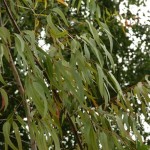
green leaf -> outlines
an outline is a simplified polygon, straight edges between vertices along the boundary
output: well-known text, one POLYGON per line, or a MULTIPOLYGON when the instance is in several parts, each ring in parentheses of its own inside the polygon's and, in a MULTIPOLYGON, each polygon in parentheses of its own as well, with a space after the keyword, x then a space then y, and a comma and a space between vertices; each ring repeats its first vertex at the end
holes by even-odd
POLYGON ((123 149, 121 145, 121 142, 118 142, 118 137, 116 137, 114 132, 112 132, 113 134, 112 135, 113 141, 116 146, 118 149, 118 150, 122 150, 123 149))
POLYGON ((0 82, 4 84, 5 86, 6 84, 0 72, 0 82))
POLYGON ((122 122, 120 118, 117 116, 116 115, 116 120, 119 128, 122 135, 122 136, 126 137, 126 135, 127 135, 122 122))
POLYGON ((79 42, 74 39, 71 41, 71 49, 72 53, 75 53, 80 47, 80 46, 79 42))
MULTIPOLYGON (((113 71, 115 71, 115 67, 114 62, 112 56, 108 51, 105 46, 106 45, 100 44, 104 51, 105 51, 106 57, 108 57, 109 60, 113 69, 113 71)), ((107 61, 107 60, 106 59, 106 61, 107 61)))
POLYGON ((109 71, 108 73, 109 77, 113 83, 116 89, 118 94, 123 97, 123 94, 120 86, 118 82, 112 73, 109 71))
POLYGON ((4 41, 5 43, 11 45, 10 33, 8 29, 4 27, 0 27, 0 36, 4 41))
POLYGON ((103 132, 101 132, 100 135, 100 142, 102 145, 102 149, 105 150, 110 150, 109 147, 109 141, 107 139, 107 135, 103 132))
POLYGON ((52 35, 53 36, 56 38, 64 37, 64 36, 68 34, 69 33, 65 30, 64 29, 61 33, 56 26, 54 24, 52 20, 52 17, 50 13, 47 17, 47 21, 50 28, 50 32, 52 35))
POLYGON ((113 41, 112 37, 113 37, 107 25, 105 25, 107 24, 99 21, 101 20, 97 19, 96 19, 100 27, 101 26, 103 28, 107 35, 110 43, 110 52, 112 52, 113 48, 113 41))
POLYGON ((79 96, 80 101, 83 102, 84 100, 84 90, 82 82, 81 77, 78 72, 72 69, 72 72, 77 85, 77 92, 79 96))
POLYGON ((54 141, 55 146, 55 150, 60 150, 60 143, 57 135, 54 129, 52 129, 51 132, 50 132, 54 141))
POLYGON ((101 68, 97 63, 96 65, 98 73, 98 85, 100 92, 103 98, 104 90, 104 82, 103 77, 104 79, 103 75, 104 76, 103 70, 101 68))
POLYGON ((137 149, 138 150, 149 150, 150 146, 148 145, 142 144, 144 143, 141 144, 138 140, 137 142, 137 147, 136 145, 137 149))
MULTIPOLYGON (((24 35, 25 37, 28 41, 29 42, 31 43, 33 49, 35 45, 36 40, 35 39, 35 35, 34 31, 26 30, 22 31, 26 34, 24 35)), ((34 49, 34 50, 35 50, 36 49, 34 49)))
POLYGON ((32 100, 40 114, 43 116, 44 112, 45 114, 45 109, 43 103, 43 102, 39 96, 40 95, 36 92, 38 91, 35 91, 35 89, 32 84, 31 78, 29 77, 26 78, 25 87, 26 93, 30 100, 32 100))
POLYGON ((93 14, 94 16, 94 14, 96 10, 96 5, 95 0, 90 0, 89 8, 92 16, 93 14))
POLYGON ((84 42, 84 48, 85 56, 89 61, 90 59, 90 53, 88 48, 86 44, 84 42))
POLYGON ((0 44, 0 67, 3 67, 3 60, 4 50, 2 46, 2 44, 0 44))
POLYGON ((7 45, 1 44, 0 45, 0 51, 3 51, 3 53, 7 61, 9 61, 9 55, 8 50, 9 52, 8 47, 5 46, 7 45))
POLYGON ((81 38, 88 43, 91 48, 92 51, 97 58, 101 66, 102 67, 104 63, 102 55, 98 49, 97 49, 96 45, 95 40, 91 38, 89 39, 87 39, 86 35, 82 35, 81 38))
POLYGON ((50 26, 51 30, 53 30, 53 32, 57 34, 57 33, 61 33, 60 32, 57 28, 53 23, 51 14, 50 13, 47 17, 47 21, 49 26, 50 26))
POLYGON ((140 134, 136 128, 134 124, 133 125, 133 131, 135 135, 138 139, 141 144, 143 143, 142 140, 142 138, 140 134))
POLYGON ((3 98, 4 102, 4 112, 7 108, 8 104, 8 98, 7 94, 4 89, 0 88, 1 94, 3 98))
POLYGON ((94 39, 98 45, 99 45, 101 41, 100 40, 98 33, 98 32, 91 23, 87 21, 88 24, 91 32, 92 34, 94 39))
POLYGON ((5 140, 6 143, 14 150, 18 150, 15 146, 10 139, 9 135, 10 133, 10 127, 11 127, 9 122, 5 122, 3 126, 3 132, 5 140))
POLYGON ((15 133, 15 135, 18 145, 19 150, 22 150, 22 143, 20 135, 19 129, 16 123, 14 121, 13 123, 13 129, 15 133))
POLYGON ((99 6, 97 4, 96 11, 96 18, 101 18, 101 11, 99 6))
POLYGON ((33 72, 37 72, 35 70, 35 68, 36 67, 33 54, 29 46, 25 43, 25 50, 24 54, 25 54, 28 65, 35 71, 33 72))
POLYGON ((19 34, 15 34, 16 38, 15 36, 15 48, 19 55, 20 55, 24 62, 24 65, 28 65, 27 64, 24 53, 25 45, 25 43, 21 36, 19 34))
POLYGON ((67 26, 69 26, 66 18, 62 11, 58 8, 57 7, 52 9, 52 10, 58 14, 64 22, 66 25, 67 26))
POLYGON ((79 12, 79 8, 80 10, 82 0, 80 0, 78 1, 77 12, 79 12))
POLYGON ((24 120, 18 115, 16 115, 17 121, 24 127, 26 127, 26 124, 24 120))

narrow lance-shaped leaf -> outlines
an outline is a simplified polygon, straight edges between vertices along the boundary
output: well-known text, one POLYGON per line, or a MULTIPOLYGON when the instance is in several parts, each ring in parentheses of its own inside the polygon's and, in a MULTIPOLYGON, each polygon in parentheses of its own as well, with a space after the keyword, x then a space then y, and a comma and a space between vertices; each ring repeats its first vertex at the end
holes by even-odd
POLYGON ((90 53, 88 48, 86 44, 84 42, 84 48, 85 56, 89 61, 90 57, 90 53))
POLYGON ((13 123, 13 127, 15 134, 15 135, 18 145, 19 150, 22 150, 22 143, 19 130, 18 126, 14 121, 13 123))
POLYGON ((95 42, 92 38, 89 39, 85 36, 87 35, 83 35, 80 37, 84 40, 86 41, 84 42, 88 42, 87 43, 90 47, 92 51, 97 58, 101 66, 103 66, 104 62, 103 63, 103 58, 100 52, 99 50, 98 52, 98 48, 97 50, 95 42))
POLYGON ((57 135, 54 129, 52 129, 51 132, 52 137, 54 141, 55 146, 55 150, 60 150, 60 143, 57 135))
POLYGON ((33 86, 37 92, 38 94, 38 96, 39 94, 42 99, 41 100, 44 104, 44 108, 43 117, 45 117, 47 113, 48 108, 47 99, 46 99, 44 91, 42 86, 37 82, 33 82, 33 86))
POLYGON ((53 8, 52 10, 58 14, 64 22, 66 25, 67 26, 69 26, 67 20, 62 11, 58 8, 53 8))
POLYGON ((102 145, 102 149, 105 150, 110 150, 109 147, 109 141, 107 139, 107 135, 103 132, 101 132, 100 135, 100 142, 102 145))
POLYGON ((100 27, 101 26, 103 28, 107 35, 109 39, 110 45, 110 52, 112 52, 113 46, 112 34, 111 33, 107 25, 102 22, 101 23, 99 19, 97 19, 97 21, 100 27))
POLYGON ((8 105, 8 97, 6 91, 4 89, 0 88, 1 93, 2 97, 2 101, 4 109, 4 111, 5 111, 8 105))
POLYGON ((133 127, 133 131, 135 135, 138 139, 141 144, 143 143, 142 140, 142 138, 140 134, 136 128, 134 124, 133 127))
POLYGON ((4 50, 1 43, 0 46, 0 68, 3 67, 3 60, 4 50))
POLYGON ((6 84, 0 72, 0 82, 4 84, 5 85, 6 84))
POLYGON ((114 61, 111 55, 107 49, 106 49, 105 45, 101 44, 100 45, 103 49, 106 55, 106 58, 107 56, 111 64, 113 71, 115 71, 115 68, 114 61))
POLYGON ((93 37, 98 45, 99 45, 101 41, 100 40, 98 33, 98 32, 91 23, 87 21, 88 24, 91 32, 93 36, 93 37))
POLYGON ((4 27, 0 27, 0 36, 4 41, 5 43, 11 45, 10 33, 8 29, 4 27))
POLYGON ((9 134, 10 136, 10 127, 11 127, 9 122, 5 122, 3 126, 3 133, 5 138, 5 142, 14 150, 18 150, 15 146, 10 139, 9 134))
POLYGON ((123 94, 120 86, 118 82, 112 73, 109 71, 108 74, 110 79, 114 85, 118 93, 119 94, 121 94, 119 95, 123 97, 123 94))
POLYGON ((48 24, 53 31, 57 33, 61 32, 57 29, 57 28, 53 23, 51 14, 50 13, 47 17, 47 20, 48 24))
POLYGON ((25 43, 21 36, 19 34, 15 34, 16 38, 15 36, 15 48, 17 52, 21 57, 23 59, 24 65, 28 65, 27 64, 24 53, 25 43))

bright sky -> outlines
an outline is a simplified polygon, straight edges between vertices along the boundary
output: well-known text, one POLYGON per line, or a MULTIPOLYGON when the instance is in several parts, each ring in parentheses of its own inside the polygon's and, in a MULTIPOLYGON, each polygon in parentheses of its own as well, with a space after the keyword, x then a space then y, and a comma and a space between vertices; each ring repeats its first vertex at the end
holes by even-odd
MULTIPOLYGON (((138 8, 136 5, 130 5, 129 9, 133 15, 137 16, 138 14, 139 19, 139 23, 142 25, 150 25, 150 0, 146 0, 145 3, 146 6, 142 5, 141 4, 138 8)), ((128 5, 126 4, 128 4, 128 0, 124 0, 124 2, 121 2, 119 9, 120 7, 120 15, 126 14, 128 10, 125 6, 124 4, 128 5)), ((150 133, 150 126, 149 124, 145 122, 145 118, 144 115, 141 115, 141 119, 143 124, 144 124, 144 130, 146 133, 150 133)), ((137 39, 137 38, 133 36, 133 33, 132 28, 129 28, 129 30, 130 34, 129 34, 133 41, 134 41, 132 46, 134 47, 132 48, 136 48, 136 42, 137 44, 139 39, 137 39)), ((130 24, 134 23, 132 24, 136 23, 136 20, 131 19, 132 20, 128 21, 132 23, 130 24)), ((124 18, 121 21, 124 25, 125 23, 126 18, 124 18)), ((148 136, 147 139, 150 139, 150 136, 148 136)), ((146 36, 144 37, 144 36, 143 34, 143 38, 145 38, 146 38, 146 36)), ((143 48, 145 48, 144 45, 143 48)), ((149 110, 150 108, 150 107, 148 108, 149 110)))
MULTIPOLYGON (((130 5, 129 10, 130 8, 131 13, 136 16, 137 16, 137 13, 139 18, 139 23, 143 25, 145 24, 150 25, 150 21, 147 20, 150 20, 150 0, 145 0, 145 4, 146 6, 143 5, 143 4, 138 7, 139 6, 134 5, 130 5)), ((120 8, 119 12, 120 10, 120 15, 124 14, 124 13, 126 14, 128 9, 127 8, 125 5, 128 5, 128 0, 124 0, 124 1, 120 3, 120 7, 118 8, 120 8)), ((132 19, 131 21, 133 21, 132 19)))

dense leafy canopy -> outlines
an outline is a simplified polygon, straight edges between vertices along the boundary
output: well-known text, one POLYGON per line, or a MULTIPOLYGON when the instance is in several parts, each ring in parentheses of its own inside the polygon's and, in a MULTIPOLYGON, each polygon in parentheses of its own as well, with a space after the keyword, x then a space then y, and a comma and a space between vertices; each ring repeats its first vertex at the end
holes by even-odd
MULTIPOLYGON (((150 67, 148 35, 149 31, 146 24, 144 25, 138 23, 133 26, 126 25, 127 21, 135 16, 131 12, 120 15, 118 11, 121 2, 116 2, 108 0, 101 1, 91 0, 74 0, 70 1, 56 0, 37 0, 33 1, 29 0, 21 0, 13 1, 1 0, 0 5, 0 70, 1 115, 0 122, 0 148, 19 150, 32 148, 32 150, 63 149, 82 149, 97 150, 101 149, 106 150, 119 149, 148 150, 149 146, 148 136, 144 128, 144 123, 150 123, 150 80, 149 73, 150 67), (135 38, 140 38, 139 44, 132 46, 136 43, 128 36, 132 29, 135 38), (125 15, 125 24, 120 23, 125 15), (144 49, 140 46, 144 43, 144 49), (143 38, 144 33, 146 37, 143 38)), ((132 0, 127 7, 131 4, 142 5, 132 0)))

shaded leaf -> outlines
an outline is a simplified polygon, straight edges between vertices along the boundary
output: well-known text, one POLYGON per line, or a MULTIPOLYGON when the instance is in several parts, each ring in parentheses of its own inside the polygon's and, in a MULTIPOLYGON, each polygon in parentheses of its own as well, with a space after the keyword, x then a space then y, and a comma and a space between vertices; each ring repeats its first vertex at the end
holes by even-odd
POLYGON ((4 108, 4 112, 7 108, 8 104, 8 97, 6 91, 4 89, 0 88, 1 93, 2 97, 2 104, 1 109, 4 108))

